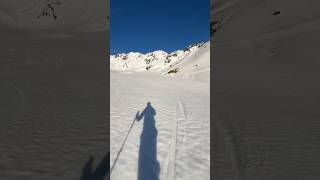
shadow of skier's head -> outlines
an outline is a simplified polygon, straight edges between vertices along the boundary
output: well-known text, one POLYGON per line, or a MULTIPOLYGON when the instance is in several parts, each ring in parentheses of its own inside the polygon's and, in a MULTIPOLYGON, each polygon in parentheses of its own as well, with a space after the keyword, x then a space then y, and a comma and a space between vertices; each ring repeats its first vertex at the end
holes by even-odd
POLYGON ((144 118, 145 123, 146 122, 151 121, 155 121, 154 118, 154 117, 156 114, 156 112, 154 108, 152 107, 151 102, 147 102, 147 104, 143 111, 142 110, 141 115, 139 111, 138 111, 136 115, 136 120, 139 121, 144 118))

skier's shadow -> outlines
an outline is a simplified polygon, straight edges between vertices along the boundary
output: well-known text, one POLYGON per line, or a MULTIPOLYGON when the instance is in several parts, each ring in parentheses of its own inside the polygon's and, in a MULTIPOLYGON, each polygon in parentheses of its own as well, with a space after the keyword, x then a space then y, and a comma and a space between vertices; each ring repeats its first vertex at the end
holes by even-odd
POLYGON ((136 116, 136 120, 139 121, 143 118, 144 118, 142 134, 141 133, 140 140, 139 158, 138 165, 138 175, 137 180, 159 180, 159 176, 160 168, 159 162, 157 160, 157 130, 155 126, 155 120, 154 116, 156 115, 156 110, 152 107, 150 102, 148 102, 147 105, 140 115, 138 110, 136 116))
POLYGON ((102 180, 107 179, 108 176, 109 178, 110 163, 109 165, 110 156, 110 152, 108 152, 103 158, 100 162, 98 166, 94 169, 93 170, 93 165, 94 157, 93 159, 92 155, 86 163, 84 167, 83 167, 81 180, 102 180))

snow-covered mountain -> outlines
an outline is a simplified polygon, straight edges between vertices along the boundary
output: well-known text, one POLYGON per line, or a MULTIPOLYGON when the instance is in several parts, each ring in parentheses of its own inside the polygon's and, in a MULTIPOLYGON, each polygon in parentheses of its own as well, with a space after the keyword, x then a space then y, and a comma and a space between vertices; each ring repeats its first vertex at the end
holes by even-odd
POLYGON ((110 55, 110 66, 111 70, 120 71, 129 71, 133 72, 150 71, 158 72, 164 75, 169 75, 186 76, 194 78, 197 77, 201 77, 201 79, 209 79, 210 67, 210 42, 200 43, 193 44, 189 46, 183 50, 178 50, 170 53, 160 50, 144 54, 137 52, 123 53, 115 55, 110 55))

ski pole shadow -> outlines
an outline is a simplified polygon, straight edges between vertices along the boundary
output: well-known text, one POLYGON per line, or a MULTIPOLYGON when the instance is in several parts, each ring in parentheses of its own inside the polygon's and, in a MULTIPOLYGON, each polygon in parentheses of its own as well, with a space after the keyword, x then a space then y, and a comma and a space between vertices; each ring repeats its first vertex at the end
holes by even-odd
POLYGON ((137 112, 136 116, 136 120, 139 121, 143 118, 143 129, 140 138, 139 158, 138 163, 138 175, 137 180, 159 180, 160 165, 157 159, 157 130, 155 126, 155 120, 154 116, 156 115, 156 110, 152 107, 150 102, 148 102, 145 108, 141 113, 137 112))
POLYGON ((109 179, 109 174, 110 166, 109 162, 110 158, 110 152, 108 152, 103 158, 100 162, 96 169, 93 169, 93 165, 94 159, 91 155, 89 158, 89 159, 84 166, 82 171, 82 175, 81 180, 102 180, 109 179))

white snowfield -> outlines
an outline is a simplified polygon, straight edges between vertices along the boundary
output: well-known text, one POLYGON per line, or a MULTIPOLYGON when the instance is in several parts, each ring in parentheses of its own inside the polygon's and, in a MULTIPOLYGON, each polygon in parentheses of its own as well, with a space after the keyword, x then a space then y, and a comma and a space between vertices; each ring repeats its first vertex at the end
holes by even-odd
POLYGON ((210 180, 210 83, 209 79, 210 69, 209 42, 191 47, 189 52, 178 51, 168 54, 162 51, 158 51, 144 55, 139 53, 120 54, 111 58, 111 72, 110 145, 110 166, 114 166, 110 176, 112 180, 182 180, 210 180), (133 122, 134 124, 116 162, 118 153, 133 122), (175 53, 177 54, 169 63, 165 63, 166 57, 175 53), (180 69, 175 73, 169 73, 175 76, 168 76, 168 72, 176 68, 180 69), (150 64, 146 63, 145 59, 153 56, 150 64), (151 69, 145 70, 148 65, 153 65, 151 69), (126 56, 127 60, 120 60, 126 56))

